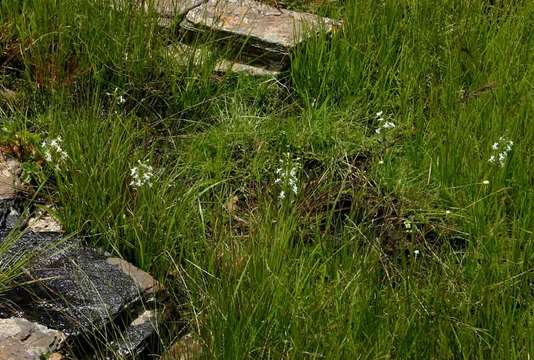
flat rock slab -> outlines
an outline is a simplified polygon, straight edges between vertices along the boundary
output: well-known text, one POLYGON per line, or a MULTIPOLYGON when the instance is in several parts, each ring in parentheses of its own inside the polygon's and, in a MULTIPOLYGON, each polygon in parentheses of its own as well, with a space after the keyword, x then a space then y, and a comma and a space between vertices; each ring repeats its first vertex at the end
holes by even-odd
POLYGON ((40 359, 45 355, 54 352, 60 348, 65 339, 65 335, 59 331, 53 330, 41 325, 22 318, 9 318, 7 319, 0 319, 0 359, 5 360, 36 360, 40 359))
POLYGON ((243 56, 253 59, 257 62, 280 68, 287 65, 290 51, 304 41, 321 31, 332 32, 335 27, 340 25, 339 22, 311 14, 276 8, 262 3, 250 0, 209 0, 208 2, 192 9, 186 15, 180 26, 186 31, 193 34, 213 34, 216 38, 235 41, 234 47, 239 48, 243 56))

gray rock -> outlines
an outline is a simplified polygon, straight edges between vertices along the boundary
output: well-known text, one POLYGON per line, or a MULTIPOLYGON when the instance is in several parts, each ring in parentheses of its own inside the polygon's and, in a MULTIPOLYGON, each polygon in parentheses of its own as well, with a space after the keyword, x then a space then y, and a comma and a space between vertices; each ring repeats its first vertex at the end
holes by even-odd
POLYGON ((324 18, 311 14, 280 9, 252 0, 209 0, 208 2, 192 9, 186 15, 180 26, 189 34, 211 34, 217 39, 221 39, 225 45, 232 43, 234 47, 240 51, 240 55, 257 63, 268 65, 274 69, 280 69, 287 65, 290 51, 307 39, 321 31, 332 32, 340 23, 330 19, 324 18))
POLYGON ((130 356, 139 354, 146 348, 148 343, 157 330, 158 316, 158 312, 151 310, 146 310, 127 327, 125 331, 121 333, 121 338, 111 343, 109 352, 121 356, 129 355, 130 356))
POLYGON ((278 70, 269 69, 264 67, 247 64, 239 62, 236 62, 224 59, 221 59, 216 63, 215 68, 215 72, 226 73, 233 73, 246 74, 251 76, 262 77, 277 77, 281 72, 278 70))
POLYGON ((42 325, 27 320, 22 318, 9 318, 7 319, 0 319, 0 359, 5 360, 30 360, 39 359, 43 356, 59 349, 65 340, 65 336, 62 332, 50 329, 42 325))
MULTIPOLYGON (((195 66, 202 66, 203 62, 214 57, 213 53, 207 49, 203 48, 196 48, 183 43, 179 43, 168 47, 167 54, 168 55, 175 59, 178 66, 187 67, 190 63, 195 66)), ((251 76, 264 77, 275 77, 279 75, 281 71, 269 69, 263 66, 258 66, 222 58, 218 58, 215 63, 214 68, 215 73, 231 73, 246 74, 251 76)))
POLYGON ((18 253, 26 254, 34 250, 33 260, 20 282, 25 282, 29 285, 21 286, 6 295, 12 301, 8 309, 0 304, 0 315, 21 314, 27 318, 61 331, 70 336, 86 335, 102 329, 111 324, 120 313, 137 302, 142 300, 136 284, 128 275, 109 263, 92 249, 75 244, 64 243, 56 246, 46 246, 45 244, 53 244, 59 240, 51 235, 28 233, 14 245, 18 253))
POLYGON ((155 9, 160 16, 171 18, 177 16, 182 16, 192 9, 206 2, 208 0, 155 0, 154 5, 155 9))

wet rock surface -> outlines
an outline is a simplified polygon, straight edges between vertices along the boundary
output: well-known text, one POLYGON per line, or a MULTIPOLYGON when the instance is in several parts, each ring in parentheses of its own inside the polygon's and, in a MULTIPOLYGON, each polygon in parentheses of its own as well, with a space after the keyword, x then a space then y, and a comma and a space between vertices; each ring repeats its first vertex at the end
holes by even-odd
MULTIPOLYGON (((22 208, 24 199, 18 196, 12 185, 5 188, 0 203, 0 270, 7 270, 15 264, 20 264, 21 271, 16 281, 17 286, 0 294, 0 320, 20 318, 21 322, 29 321, 40 329, 49 329, 65 335, 65 351, 83 354, 89 349, 98 347, 91 342, 112 344, 114 339, 121 338, 121 346, 116 348, 124 355, 141 352, 148 344, 148 340, 156 334, 155 294, 162 288, 150 275, 119 258, 111 258, 102 252, 87 246, 78 238, 64 237, 57 222, 46 215, 26 221, 22 208), (81 352, 76 350, 82 346, 81 352)), ((0 336, 0 350, 3 346, 11 351, 19 346, 21 353, 31 351, 30 342, 15 342, 16 338, 0 336)))

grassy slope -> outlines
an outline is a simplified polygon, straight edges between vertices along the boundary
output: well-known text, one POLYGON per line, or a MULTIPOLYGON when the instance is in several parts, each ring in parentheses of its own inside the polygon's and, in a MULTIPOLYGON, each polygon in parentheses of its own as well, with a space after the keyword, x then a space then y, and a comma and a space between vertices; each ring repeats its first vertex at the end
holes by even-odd
POLYGON ((91 241, 115 251, 158 276, 178 297, 182 286, 188 291, 191 326, 205 342, 207 358, 230 358, 527 358, 534 347, 533 217, 534 129, 528 124, 533 112, 534 6, 532 2, 442 1, 349 1, 320 7, 324 14, 345 19, 345 27, 329 43, 321 38, 296 55, 285 83, 245 78, 212 76, 209 64, 200 69, 177 67, 163 54, 170 33, 157 33, 154 20, 134 12, 127 16, 106 10, 99 3, 84 1, 24 1, 1 2, 2 42, 18 50, 0 80, 4 86, 21 88, 20 97, 3 103, 1 115, 6 134, 31 129, 50 139, 60 134, 71 160, 58 172, 49 168, 33 173, 37 178, 50 178, 47 194, 59 204, 62 219, 69 230, 92 234, 91 241), (299 193, 280 202, 275 170, 287 155, 299 164, 299 193), (153 188, 131 189, 130 169, 138 159, 148 159, 158 172, 153 188), (503 168, 489 163, 492 144, 504 135, 515 143, 503 168), (397 126, 376 135, 378 110, 397 126))

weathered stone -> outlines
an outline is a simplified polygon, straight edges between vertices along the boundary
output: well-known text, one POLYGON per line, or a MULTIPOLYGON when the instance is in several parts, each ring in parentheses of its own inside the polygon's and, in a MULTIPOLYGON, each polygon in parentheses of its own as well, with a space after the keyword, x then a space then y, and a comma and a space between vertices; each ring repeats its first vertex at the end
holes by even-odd
POLYGON ((127 355, 132 356, 140 354, 146 347, 151 337, 156 333, 158 318, 158 312, 154 310, 146 310, 128 326, 122 334, 121 339, 115 341, 110 344, 111 352, 123 356, 127 355))
POLYGON ((152 0, 154 1, 146 0, 139 0, 144 2, 144 7, 147 12, 152 6, 158 17, 158 24, 163 27, 169 27, 172 23, 173 19, 177 18, 182 17, 189 11, 194 8, 202 4, 208 0, 152 0))
POLYGON ((65 340, 65 336, 62 332, 50 329, 37 323, 31 322, 23 318, 9 318, 7 319, 0 319, 0 359, 5 360, 32 360, 40 359, 45 355, 59 349, 65 340))
POLYGON ((264 76, 275 77, 279 75, 281 71, 268 69, 263 67, 246 64, 243 63, 230 61, 231 60, 222 59, 216 63, 215 68, 216 72, 226 73, 230 72, 235 73, 240 73, 249 75, 254 76, 262 77, 264 76))
POLYGON ((39 210, 35 215, 28 220, 28 230, 29 230, 35 233, 63 233, 63 229, 59 221, 55 218, 49 213, 42 210, 39 210))
POLYGON ((137 285, 140 291, 146 295, 150 295, 158 293, 162 288, 158 281, 154 279, 151 275, 143 271, 124 260, 116 257, 112 257, 105 260, 110 264, 117 267, 123 272, 129 276, 137 285))
POLYGON ((20 182, 18 178, 21 168, 19 163, 15 160, 11 159, 4 159, 3 155, 0 152, 0 199, 10 199, 16 197, 17 189, 20 188, 20 182))
POLYGON ((50 354, 47 359, 48 360, 60 360, 64 359, 64 356, 60 353, 57 352, 50 354))
POLYGON ((321 17, 311 14, 280 9, 252 0, 209 0, 208 2, 197 7, 188 12, 180 26, 187 32, 194 34, 212 34, 215 38, 224 39, 224 43, 228 45, 230 38, 234 43, 234 48, 239 49, 240 55, 257 63, 265 64, 275 69, 280 69, 288 64, 290 51, 307 39, 321 31, 331 32, 340 23, 330 19, 321 17))
POLYGON ((206 2, 208 0, 154 0, 154 7, 156 11, 160 17, 171 18, 184 15, 189 11, 194 8, 206 2))

